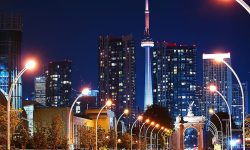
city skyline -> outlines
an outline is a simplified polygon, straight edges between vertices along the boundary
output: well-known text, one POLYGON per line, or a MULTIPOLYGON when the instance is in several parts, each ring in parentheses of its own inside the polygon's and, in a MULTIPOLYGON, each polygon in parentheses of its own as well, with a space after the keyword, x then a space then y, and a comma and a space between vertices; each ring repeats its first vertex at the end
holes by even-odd
MULTIPOLYGON (((81 88, 75 83, 80 80, 84 80, 87 84, 91 83, 93 89, 97 89, 98 82, 97 63, 98 50, 97 43, 98 36, 103 34, 118 35, 131 33, 135 36, 137 60, 137 66, 142 66, 144 63, 144 53, 139 44, 142 37, 144 17, 144 0, 136 2, 130 1, 120 3, 113 1, 96 3, 96 1, 90 2, 86 4, 82 2, 71 3, 67 6, 67 2, 51 3, 48 9, 44 10, 46 2, 38 2, 40 3, 29 2, 30 6, 26 6, 27 2, 3 2, 1 9, 20 13, 24 18, 24 41, 22 49, 23 53, 23 58, 25 58, 26 54, 33 53, 39 56, 42 62, 46 63, 53 60, 61 60, 67 58, 72 59, 76 72, 73 80, 74 88, 81 88), (116 19, 120 25, 119 27, 112 23, 108 23, 108 20, 113 20, 116 19), (130 7, 130 11, 124 14, 123 10, 118 11, 121 5, 123 9, 130 7), (83 11, 81 6, 89 5, 91 7, 83 11), (89 31, 87 30, 91 25, 95 31, 89 31), (46 17, 39 13, 38 10, 45 13, 46 17), (107 8, 112 8, 112 5, 114 8, 104 12, 107 8), (126 23, 128 20, 132 20, 132 23, 126 23), (93 8, 96 12, 91 14, 93 8), (104 10, 101 6, 107 7, 104 10), (46 13, 51 13, 50 17, 46 13), (77 29, 72 29, 75 25, 77 29), (62 44, 67 42, 72 44, 62 44), (82 42, 87 40, 87 44, 82 42), (103 20, 104 16, 107 20, 103 20)), ((236 3, 228 4, 215 4, 207 2, 182 2, 178 1, 174 2, 153 2, 152 0, 151 5, 151 33, 155 41, 170 40, 166 42, 175 42, 181 44, 185 43, 190 44, 196 44, 198 53, 197 57, 198 67, 197 71, 199 84, 202 84, 202 53, 212 53, 219 49, 226 52, 231 52, 232 58, 232 64, 239 73, 242 82, 249 81, 249 69, 246 65, 250 60, 247 59, 248 40, 249 31, 245 31, 250 24, 248 17, 244 10, 236 3)), ((137 101, 142 109, 143 89, 143 66, 137 70, 137 101)), ((24 83, 28 83, 30 88, 32 83, 26 79, 30 78, 30 74, 24 76, 24 83)), ((30 94, 32 90, 28 91, 24 91, 24 96, 30 94)), ((43 69, 39 69, 41 74, 43 69)))

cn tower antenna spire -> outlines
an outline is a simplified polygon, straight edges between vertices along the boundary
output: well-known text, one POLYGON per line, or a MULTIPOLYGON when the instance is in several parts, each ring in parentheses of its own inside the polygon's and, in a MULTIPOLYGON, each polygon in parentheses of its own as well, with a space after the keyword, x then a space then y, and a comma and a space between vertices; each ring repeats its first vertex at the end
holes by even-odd
POLYGON ((152 79, 151 62, 151 53, 150 49, 153 47, 154 47, 154 43, 151 37, 150 38, 149 27, 149 4, 148 0, 145 0, 145 26, 144 37, 141 42, 141 47, 145 48, 145 77, 144 94, 144 108, 145 112, 148 107, 153 104, 153 100, 152 83, 152 79))
POLYGON ((149 31, 149 4, 148 0, 145 0, 145 36, 150 36, 149 31))

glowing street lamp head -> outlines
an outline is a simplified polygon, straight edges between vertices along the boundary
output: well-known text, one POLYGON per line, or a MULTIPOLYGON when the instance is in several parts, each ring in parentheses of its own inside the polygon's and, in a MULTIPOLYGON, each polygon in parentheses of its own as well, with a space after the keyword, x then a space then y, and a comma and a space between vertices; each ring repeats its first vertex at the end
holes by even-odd
POLYGON ((145 122, 148 123, 151 121, 148 119, 147 118, 145 122))
POLYGON ((216 92, 217 91, 217 87, 215 85, 211 85, 210 84, 209 89, 211 92, 216 92))
POLYGON ((25 67, 29 70, 31 70, 35 68, 36 66, 36 62, 33 60, 28 60, 26 64, 25 63, 25 67))
POLYGON ((87 95, 89 95, 91 91, 90 90, 89 88, 85 88, 82 90, 82 94, 86 96, 87 95))
POLYGON ((209 114, 214 114, 214 111, 211 107, 209 110, 209 114))
POLYGON ((141 116, 140 114, 138 117, 138 121, 139 119, 141 121, 143 118, 142 114, 141 116))
POLYGON ((150 124, 152 126, 156 123, 152 121, 150 124))
POLYGON ((161 130, 165 129, 163 128, 165 127, 161 127, 161 130))
POLYGON ((129 110, 127 109, 125 109, 124 112, 124 114, 128 115, 129 114, 129 110))
POLYGON ((157 123, 155 127, 157 128, 161 125, 158 124, 157 123))
POLYGON ((112 101, 111 100, 107 100, 106 102, 106 106, 110 107, 112 105, 112 101))

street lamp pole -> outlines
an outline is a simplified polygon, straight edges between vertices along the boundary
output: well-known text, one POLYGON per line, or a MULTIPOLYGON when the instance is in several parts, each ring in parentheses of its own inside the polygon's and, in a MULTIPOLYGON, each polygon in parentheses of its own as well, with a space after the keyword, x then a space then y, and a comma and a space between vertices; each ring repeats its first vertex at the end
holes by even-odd
POLYGON ((241 6, 245 8, 246 11, 247 9, 247 11, 250 15, 250 7, 242 0, 236 0, 241 6))
POLYGON ((117 130, 119 122, 121 118, 124 114, 128 114, 129 113, 128 109, 125 109, 124 111, 120 116, 116 122, 115 127, 115 133, 116 139, 115 137, 116 141, 115 140, 116 147, 115 145, 116 149, 117 150, 117 137, 118 135, 117 130))
POLYGON ((143 124, 140 129, 139 132, 139 149, 141 149, 141 131, 145 124, 149 122, 151 120, 147 119, 143 124))
POLYGON ((82 91, 81 95, 80 93, 79 96, 76 98, 71 106, 68 118, 68 138, 69 142, 68 140, 69 145, 69 149, 74 149, 70 146, 75 142, 73 142, 73 138, 72 137, 73 137, 74 129, 74 125, 72 125, 72 130, 73 128, 72 132, 72 136, 71 137, 70 131, 71 133, 71 116, 73 108, 78 99, 84 95, 82 91))
POLYGON ((130 134, 131 138, 131 150, 133 150, 133 138, 132 134, 133 128, 135 124, 138 120, 142 120, 143 117, 141 115, 137 117, 137 118, 132 125, 131 130, 131 136, 130 134))
POLYGON ((102 107, 97 116, 96 121, 96 150, 98 150, 98 119, 100 115, 100 114, 104 108, 108 106, 109 108, 112 104, 112 102, 113 101, 109 100, 107 101, 106 101, 105 105, 102 107))
POLYGON ((223 132, 223 128, 221 120, 218 115, 213 111, 215 110, 210 109, 209 111, 210 113, 215 115, 219 121, 220 123, 222 136, 222 150, 223 150, 224 140, 223 132))
POLYGON ((158 150, 158 137, 161 130, 165 131, 164 130, 164 127, 161 127, 159 131, 157 133, 157 141, 156 139, 157 143, 156 141, 157 145, 156 148, 157 146, 157 150, 158 150))
POLYGON ((15 78, 9 90, 7 101, 7 149, 10 150, 10 111, 11 107, 10 109, 11 105, 10 107, 11 102, 11 98, 13 93, 13 91, 17 83, 20 78, 26 71, 34 68, 36 64, 35 63, 33 60, 29 60, 31 61, 28 61, 24 68, 21 70, 15 78))
MULTIPOLYGON (((242 121, 243 119, 242 123, 243 141, 243 150, 245 150, 245 100, 244 93, 243 89, 242 84, 237 74, 233 68, 223 59, 220 59, 220 61, 224 63, 231 71, 234 75, 237 80, 238 83, 240 87, 242 98, 242 118, 243 116, 242 121)), ((248 5, 248 10, 250 10, 249 7, 248 5)))
MULTIPOLYGON (((228 109, 229 118, 230 124, 230 142, 231 144, 232 138, 232 125, 231 116, 231 112, 227 101, 223 95, 218 91, 216 86, 211 85, 209 88, 210 88, 210 91, 215 92, 219 95, 221 96, 221 97, 224 101, 228 109)), ((232 150, 232 145, 230 144, 230 149, 232 150)))
POLYGON ((150 149, 152 150, 152 136, 154 129, 159 127, 159 123, 158 125, 157 123, 151 131, 150 136, 150 149))
POLYGON ((156 123, 153 122, 152 121, 146 130, 145 135, 146 148, 146 150, 147 150, 147 132, 150 127, 156 123))

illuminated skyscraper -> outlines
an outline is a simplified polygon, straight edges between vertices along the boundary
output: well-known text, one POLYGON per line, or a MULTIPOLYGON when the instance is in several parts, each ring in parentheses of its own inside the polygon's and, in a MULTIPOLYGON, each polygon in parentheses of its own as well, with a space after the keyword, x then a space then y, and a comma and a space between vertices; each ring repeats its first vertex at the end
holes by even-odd
POLYGON ((145 3, 145 25, 144 38, 141 42, 141 47, 145 48, 145 80, 144 89, 144 110, 146 110, 148 106, 152 105, 153 103, 152 85, 152 81, 151 62, 151 53, 150 48, 154 47, 154 43, 150 36, 149 27, 149 5, 148 0, 146 0, 145 3))
POLYGON ((100 36, 99 39, 99 87, 101 107, 107 99, 112 99, 115 105, 115 110, 117 117, 121 114, 125 108, 127 108, 134 112, 135 104, 135 50, 134 41, 132 35, 129 35, 120 37, 104 36, 100 36))
POLYGON ((206 103, 206 110, 201 114, 205 116, 209 116, 208 112, 209 108, 213 108, 216 112, 228 112, 227 107, 225 103, 221 97, 218 94, 212 93, 208 89, 211 84, 213 84, 217 86, 219 92, 223 94, 228 102, 229 106, 231 110, 232 102, 232 74, 230 70, 225 64, 217 62, 213 59, 219 55, 229 64, 231 64, 231 62, 230 53, 223 53, 221 54, 203 54, 203 84, 204 88, 203 93, 204 98, 203 98, 206 103))
POLYGON ((152 59, 153 67, 153 85, 154 103, 163 106, 167 108, 173 118, 179 115, 182 116, 186 116, 188 107, 191 102, 194 101, 193 114, 199 114, 198 109, 199 109, 198 102, 196 96, 196 46, 188 46, 176 45, 175 43, 157 42, 153 51, 153 61, 152 59))
MULTIPOLYGON (((7 96, 11 84, 14 80, 20 70, 21 58, 21 50, 22 30, 23 25, 22 22, 22 17, 18 15, 4 13, 0 13, 0 90, 7 96)), ((12 107, 16 109, 18 109, 22 107, 22 83, 20 78, 13 92, 12 103, 12 107)))
POLYGON ((65 107, 69 106, 70 102, 71 94, 71 84, 72 86, 71 77, 72 73, 71 70, 71 66, 72 62, 68 60, 63 60, 65 61, 51 62, 48 65, 48 69, 46 72, 46 104, 47 106, 58 107, 65 107))

